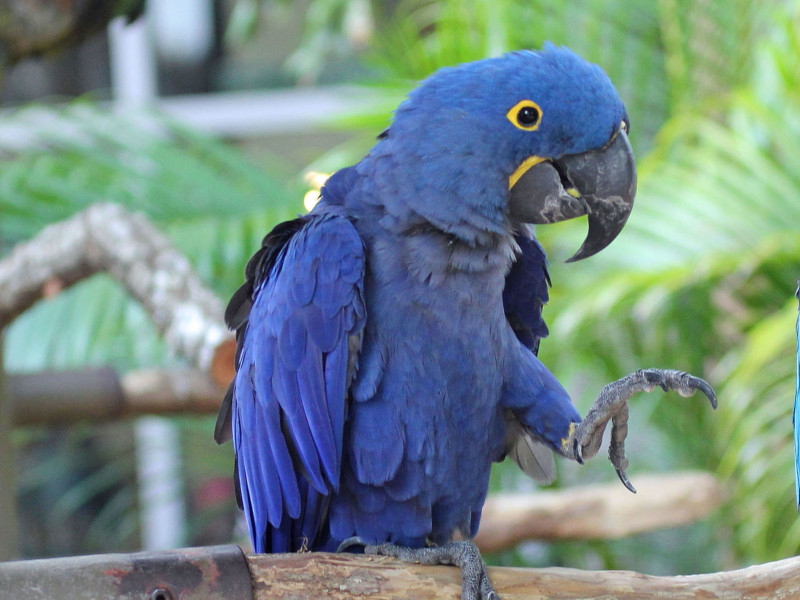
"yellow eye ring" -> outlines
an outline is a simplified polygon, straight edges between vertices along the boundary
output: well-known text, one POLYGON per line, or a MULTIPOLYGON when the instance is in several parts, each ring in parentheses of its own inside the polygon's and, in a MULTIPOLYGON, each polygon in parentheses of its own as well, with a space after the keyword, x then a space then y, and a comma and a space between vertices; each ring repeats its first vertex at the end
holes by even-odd
POLYGON ((541 121, 542 111, 538 104, 530 100, 522 100, 516 104, 508 111, 506 115, 509 121, 516 127, 525 131, 534 131, 538 128, 541 121))

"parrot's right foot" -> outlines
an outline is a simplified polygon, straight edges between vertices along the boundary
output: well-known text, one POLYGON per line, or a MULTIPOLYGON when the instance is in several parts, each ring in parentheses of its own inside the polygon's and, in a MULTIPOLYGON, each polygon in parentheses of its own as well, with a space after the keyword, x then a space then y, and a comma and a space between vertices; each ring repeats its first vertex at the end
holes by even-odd
POLYGON ((443 545, 417 548, 404 547, 389 543, 375 545, 365 544, 357 538, 350 538, 342 543, 337 551, 343 551, 354 545, 364 545, 364 554, 370 554, 394 557, 404 562, 431 565, 452 565, 457 566, 461 569, 462 579, 462 600, 500 600, 489 580, 486 566, 476 545, 470 540, 453 541, 443 545))
POLYGON ((653 391, 656 387, 660 387, 665 391, 674 390, 686 397, 694 395, 699 389, 711 403, 712 408, 716 409, 717 401, 714 391, 708 383, 702 379, 681 371, 650 368, 637 371, 609 384, 604 387, 584 420, 572 428, 568 437, 562 443, 562 453, 580 463, 596 454, 601 444, 604 431, 609 420, 613 421, 609 449, 609 457, 621 481, 631 492, 636 493, 635 489, 628 479, 625 471, 628 465, 624 450, 629 412, 628 399, 636 393, 653 391))

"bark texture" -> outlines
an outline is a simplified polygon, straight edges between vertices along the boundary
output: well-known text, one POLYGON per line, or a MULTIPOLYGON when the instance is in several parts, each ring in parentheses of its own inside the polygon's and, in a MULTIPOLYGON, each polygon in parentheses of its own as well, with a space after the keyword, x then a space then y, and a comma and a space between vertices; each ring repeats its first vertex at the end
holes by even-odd
MULTIPOLYGON (((78 600, 168 598, 187 600, 295 600, 311 598, 317 600, 385 600, 403 598, 426 600, 457 600, 462 590, 458 568, 406 564, 387 557, 315 553, 267 555, 244 555, 235 545, 128 554, 112 554, 0 563, 0 599, 10 598, 78 600)), ((634 600, 788 600, 800 596, 800 556, 783 560, 731 571, 699 575, 658 577, 627 571, 589 571, 560 568, 527 569, 515 568, 489 568, 489 574, 502 600, 564 600, 571 599, 634 600)))
POLYGON ((192 270, 188 259, 175 249, 164 235, 154 228, 143 215, 132 213, 115 204, 96 204, 65 221, 48 226, 32 239, 16 246, 9 255, 0 262, 0 329, 50 291, 67 287, 97 272, 106 272, 119 281, 150 315, 169 347, 204 371, 216 370, 222 384, 227 384, 234 365, 226 365, 233 339, 222 320, 223 306, 219 298, 206 288, 192 270))
MULTIPOLYGON (((503 600, 617 599, 712 600, 786 600, 800 597, 800 556, 732 571, 700 575, 659 577, 626 571, 589 571, 561 568, 532 569, 489 567, 489 574, 497 592, 503 600)), ((452 567, 436 567, 405 564, 389 558, 316 553, 248 556, 255 600, 274 600, 304 598, 328 600, 415 598, 421 600, 458 600, 461 591, 459 570, 452 567)))
POLYGON ((203 415, 217 413, 224 390, 214 382, 208 374, 198 369, 147 369, 132 371, 120 377, 112 368, 92 368, 72 371, 9 375, 7 386, 10 392, 14 426, 47 425, 64 425, 87 421, 97 421, 149 415, 203 415))
POLYGON ((638 533, 682 525, 697 521, 716 511, 725 499, 724 491, 719 481, 710 473, 697 471, 641 474, 635 476, 638 493, 632 494, 618 482, 583 486, 554 491, 540 490, 533 494, 497 494, 489 496, 484 507, 480 528, 475 540, 482 551, 494 551, 510 547, 524 540, 615 539, 638 533))

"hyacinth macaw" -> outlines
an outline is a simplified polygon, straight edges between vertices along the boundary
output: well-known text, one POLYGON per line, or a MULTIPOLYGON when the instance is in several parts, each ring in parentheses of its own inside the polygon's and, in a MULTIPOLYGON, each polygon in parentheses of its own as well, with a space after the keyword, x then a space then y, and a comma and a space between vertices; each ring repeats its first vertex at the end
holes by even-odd
POLYGON ((450 542, 456 533, 470 539, 477 531, 488 486, 491 463, 510 455, 529 475, 548 482, 554 474, 553 452, 580 462, 597 452, 607 421, 613 421, 610 457, 626 486, 624 446, 629 396, 659 386, 689 395, 699 388, 714 401, 710 387, 702 380, 677 371, 641 370, 606 387, 583 422, 563 387, 537 357, 538 343, 548 332, 541 315, 549 283, 544 251, 533 235, 532 226, 588 215, 588 236, 571 261, 589 257, 608 245, 624 226, 634 201, 636 174, 625 107, 605 73, 567 49, 548 46, 540 52, 524 51, 437 71, 409 95, 365 159, 330 176, 313 211, 274 228, 246 268, 246 281, 227 306, 226 321, 237 333, 236 375, 220 410, 215 439, 234 439, 236 486, 256 552, 287 552, 302 549, 336 550, 358 544, 368 551, 413 561, 455 564, 462 568, 464 598, 493 596, 481 556, 471 541, 450 542))

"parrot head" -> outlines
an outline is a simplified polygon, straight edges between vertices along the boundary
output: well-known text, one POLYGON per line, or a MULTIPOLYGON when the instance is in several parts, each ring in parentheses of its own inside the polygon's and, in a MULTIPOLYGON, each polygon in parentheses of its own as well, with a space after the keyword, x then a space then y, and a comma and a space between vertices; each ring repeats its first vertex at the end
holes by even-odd
POLYGON ((409 201, 420 203, 414 209, 434 223, 457 220, 483 224, 493 222, 547 224, 588 214, 589 232, 582 246, 569 261, 582 259, 601 251, 620 233, 630 213, 636 189, 636 167, 627 134, 628 122, 626 110, 615 88, 601 68, 587 62, 568 49, 547 44, 542 51, 523 51, 440 70, 422 83, 396 111, 393 123, 387 134, 404 154, 416 156, 415 171, 439 180, 440 199, 450 191, 459 201, 447 204, 424 196, 409 201))

